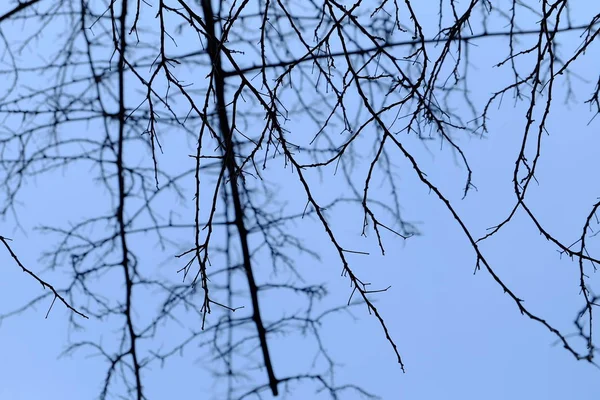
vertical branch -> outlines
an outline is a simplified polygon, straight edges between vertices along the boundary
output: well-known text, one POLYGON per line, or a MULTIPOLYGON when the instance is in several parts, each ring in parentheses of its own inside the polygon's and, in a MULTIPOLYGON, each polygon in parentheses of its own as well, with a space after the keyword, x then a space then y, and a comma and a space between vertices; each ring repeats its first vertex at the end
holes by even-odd
POLYGON ((235 159, 235 152, 231 129, 226 110, 224 73, 221 62, 219 43, 216 36, 215 21, 211 0, 202 0, 201 3, 204 15, 208 43, 207 48, 211 61, 214 87, 217 105, 216 105, 219 122, 219 130, 225 146, 224 162, 229 176, 229 180, 234 208, 234 220, 238 233, 243 259, 243 266, 247 277, 253 310, 252 318, 256 327, 270 388, 274 396, 278 395, 277 380, 270 357, 265 328, 262 320, 258 296, 258 288, 254 277, 248 241, 248 233, 244 219, 244 211, 237 182, 237 167, 235 159))
POLYGON ((118 101, 119 105, 118 116, 119 125, 118 130, 117 157, 116 164, 117 168, 118 190, 118 203, 116 216, 119 230, 118 234, 121 246, 122 256, 121 264, 123 268, 126 290, 126 301, 124 313, 126 318, 127 329, 130 340, 130 347, 128 351, 132 358, 132 367, 135 377, 136 400, 142 400, 143 398, 140 371, 140 365, 137 354, 136 345, 137 336, 134 329, 132 317, 132 295, 133 283, 131 267, 129 261, 129 255, 124 208, 127 195, 125 185, 125 172, 123 155, 124 153, 124 142, 126 123, 125 86, 126 51, 127 43, 125 34, 126 30, 126 22, 128 7, 128 0, 123 0, 120 13, 119 20, 118 35, 119 39, 118 48, 119 52, 118 67, 118 91, 119 89, 118 101))
MULTIPOLYGON (((233 289, 233 276, 235 269, 232 267, 233 263, 233 258, 230 251, 234 234, 229 224, 228 223, 225 229, 226 239, 225 238, 227 251, 225 251, 227 271, 226 285, 227 291, 227 307, 233 308, 234 287, 233 289)), ((234 397, 234 378, 234 367, 233 352, 228 351, 225 358, 225 363, 227 371, 227 399, 232 400, 234 397)), ((232 326, 233 320, 231 312, 226 314, 227 326, 227 348, 230 349, 234 347, 234 339, 232 326)), ((230 209, 228 205, 229 195, 227 188, 227 183, 223 181, 223 198, 225 219, 227 222, 231 221, 230 209)))

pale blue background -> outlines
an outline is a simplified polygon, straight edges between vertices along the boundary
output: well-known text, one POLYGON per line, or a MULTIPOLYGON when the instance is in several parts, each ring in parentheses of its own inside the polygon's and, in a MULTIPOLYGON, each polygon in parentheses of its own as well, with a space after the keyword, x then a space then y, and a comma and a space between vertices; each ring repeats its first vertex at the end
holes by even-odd
MULTIPOLYGON (((520 315, 516 307, 484 270, 473 276, 475 257, 460 229, 440 202, 422 187, 398 153, 398 163, 405 168, 401 181, 411 191, 401 199, 406 218, 418 222, 423 235, 404 242, 388 239, 386 257, 379 256, 374 240, 360 238, 362 215, 348 216, 341 211, 333 216, 348 225, 337 225, 350 248, 371 251, 371 257, 350 257, 358 274, 379 287, 392 285, 390 292, 377 296, 377 306, 385 316, 406 364, 407 374, 401 373, 377 323, 360 306, 353 311, 356 320, 340 314, 331 318, 324 329, 332 353, 342 364, 336 382, 361 384, 384 399, 548 399, 591 398, 600 394, 600 372, 584 362, 578 362, 557 344, 548 330, 520 315)), ((573 67, 591 82, 576 82, 577 103, 566 105, 556 97, 537 177, 541 186, 531 186, 528 200, 540 219, 556 237, 569 244, 578 238, 586 214, 600 193, 597 183, 599 134, 597 119, 588 125, 592 115, 582 103, 592 91, 600 53, 597 46, 573 67)), ((98 395, 106 368, 84 352, 56 360, 68 341, 67 311, 57 303, 47 321, 43 306, 0 324, 0 399, 92 399, 98 395)), ((506 98, 501 110, 494 112, 488 138, 459 138, 475 172, 474 182, 478 189, 461 201, 464 171, 454 165, 453 157, 432 144, 427 152, 415 142, 409 143, 432 182, 443 190, 477 237, 504 217, 512 205, 512 171, 525 119, 523 105, 513 106, 506 98)), ((554 247, 539 236, 531 222, 518 212, 513 222, 481 247, 496 271, 532 311, 567 333, 574 331, 572 321, 583 303, 579 293, 577 264, 559 256, 554 247)), ((40 273, 44 267, 38 261, 40 252, 54 241, 32 229, 39 224, 66 224, 97 211, 102 192, 86 179, 86 169, 56 173, 52 179, 40 179, 25 186, 18 216, 26 234, 15 229, 11 218, 3 222, 2 234, 14 239, 12 246, 25 265, 40 273)), ((147 393, 151 399, 219 398, 217 385, 200 356, 193 353, 194 346, 186 352, 187 358, 176 357, 162 369, 156 364, 146 373, 147 393)), ((506 38, 481 40, 472 54, 477 69, 470 70, 474 95, 480 103, 502 86, 492 66, 505 56, 506 38)), ((340 266, 321 229, 312 233, 315 250, 324 252, 322 263, 298 261, 317 280, 327 282, 331 293, 327 304, 344 304, 349 292, 347 281, 339 276, 340 266)), ((0 311, 12 310, 42 292, 39 286, 19 271, 6 252, 0 250, 0 311)), ((272 349, 277 376, 306 363, 301 344, 282 337, 273 340, 272 349)), ((318 398, 305 386, 287 396, 291 399, 318 398)), ((87 332, 104 332, 101 324, 94 320, 83 323, 87 332)), ((150 237, 142 251, 153 252, 155 239, 150 237)), ((60 281, 60 272, 42 274, 50 280, 60 281)), ((263 296, 264 308, 280 306, 263 296)), ((166 144, 164 159, 177 153, 166 144)), ((578 43, 578 34, 565 35, 573 43, 578 43)), ((160 274, 174 273, 173 263, 160 274)), ((590 240, 590 250, 598 250, 597 242, 590 240)), ((353 393, 347 393, 344 399, 359 398, 353 393)), ((102 336, 110 342, 109 331, 102 336)), ((590 283, 598 279, 592 273, 590 283)))

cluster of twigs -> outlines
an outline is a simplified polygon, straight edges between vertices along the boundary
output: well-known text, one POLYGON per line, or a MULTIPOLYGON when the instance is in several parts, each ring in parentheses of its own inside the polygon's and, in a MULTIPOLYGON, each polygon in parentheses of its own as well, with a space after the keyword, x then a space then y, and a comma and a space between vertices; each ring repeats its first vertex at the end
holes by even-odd
MULTIPOLYGON (((323 284, 302 284, 306 272, 296 268, 295 253, 317 258, 321 252, 305 245, 294 224, 306 224, 327 237, 351 286, 348 308, 360 299, 380 325, 402 370, 401 351, 371 296, 388 288, 372 289, 356 272, 347 255, 359 252, 344 246, 337 226, 328 215, 330 209, 359 206, 364 216, 362 234, 373 233, 381 252, 385 253, 384 232, 402 241, 420 232, 400 214, 402 197, 409 195, 396 178, 400 167, 392 161, 399 153, 423 185, 440 200, 462 230, 476 255, 476 269, 483 267, 525 315, 545 326, 577 358, 592 362, 595 349, 592 318, 595 302, 585 270, 599 261, 586 250, 600 202, 593 205, 578 241, 570 246, 560 241, 536 216, 525 197, 535 175, 553 99, 559 85, 570 85, 572 64, 598 40, 600 13, 581 24, 572 22, 566 0, 525 3, 514 0, 508 10, 498 9, 488 0, 440 1, 439 21, 423 21, 417 3, 392 1, 366 2, 268 0, 248 1, 177 0, 88 2, 34 0, 13 4, 0 13, 0 34, 3 44, 2 80, 11 83, 0 93, 2 213, 16 212, 15 205, 23 184, 36 175, 50 176, 58 167, 90 166, 105 189, 112 208, 69 227, 43 226, 61 240, 45 257, 50 267, 71 268, 71 282, 59 291, 23 266, 2 236, 1 240, 19 266, 74 312, 70 322, 79 325, 76 316, 116 320, 121 331, 118 350, 112 351, 92 339, 74 342, 69 349, 92 348, 108 362, 101 399, 120 389, 139 400, 152 397, 145 391, 144 370, 199 342, 212 347, 221 366, 219 374, 227 379, 227 399, 251 397, 269 391, 275 396, 291 382, 314 382, 336 399, 345 389, 371 396, 359 386, 333 384, 335 365, 321 339, 320 325, 329 314, 345 309, 319 310, 315 303, 327 293, 323 284), (443 142, 464 167, 463 197, 473 188, 473 172, 456 136, 487 134, 491 107, 506 95, 513 95, 527 105, 521 149, 514 166, 514 208, 486 235, 478 239, 459 214, 449 197, 431 180, 407 142, 413 138, 443 142), (511 222, 517 210, 524 210, 541 234, 562 252, 578 260, 584 306, 575 323, 588 345, 585 352, 578 351, 565 334, 529 309, 497 273, 479 246, 511 222), (494 93, 482 107, 469 96, 470 45, 495 38, 506 40, 508 55, 497 66, 511 73, 514 82, 494 93), (316 353, 324 359, 323 370, 278 377, 270 351, 270 337, 286 330, 313 335, 316 353), (157 277, 155 263, 136 242, 141 235, 154 234, 164 251, 175 256, 184 282, 157 277), (300 295, 303 310, 290 316, 266 317, 264 295, 270 291, 300 295), (170 322, 183 318, 190 329, 189 336, 167 350, 149 350, 170 322), (328 203, 313 177, 330 170, 341 171, 335 178, 341 194, 328 203), (239 355, 266 371, 266 382, 239 386, 235 379, 247 374, 239 364, 239 355), (561 33, 581 32, 581 43, 572 54, 561 54, 557 48, 561 33), (106 275, 118 271, 123 291, 116 294, 102 283, 106 275), (193 213, 177 215, 172 206, 176 200, 188 204, 192 194, 193 213), (382 177, 389 195, 382 199, 371 188, 376 177, 382 177), (157 310, 149 310, 144 299, 158 292, 163 296, 157 310), (286 192, 297 194, 305 208, 290 207, 286 192), (488 28, 494 19, 506 22, 506 29, 495 31, 488 28), (181 150, 170 144, 183 138, 193 144, 181 150), (269 266, 287 276, 281 280, 264 272, 269 266), (206 318, 216 306, 225 311, 219 318, 206 318), (521 37, 537 37, 530 47, 519 42, 521 37), (175 239, 184 233, 190 245, 184 248, 175 239), (61 38, 43 49, 39 42, 57 37, 61 38), (167 149, 179 151, 175 157, 160 154, 167 149), (29 79, 40 79, 40 85, 27 86, 29 79), (151 316, 137 319, 137 309, 151 316)), ((600 113, 600 79, 588 100, 595 114, 600 113)))

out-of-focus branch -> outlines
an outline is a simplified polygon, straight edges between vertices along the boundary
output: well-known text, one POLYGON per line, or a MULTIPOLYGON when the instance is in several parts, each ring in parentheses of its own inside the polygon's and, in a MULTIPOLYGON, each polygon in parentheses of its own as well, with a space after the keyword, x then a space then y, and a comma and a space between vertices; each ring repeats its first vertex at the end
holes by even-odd
POLYGON ((41 0, 28 0, 30 1, 23 2, 19 2, 19 4, 15 7, 4 14, 0 16, 0 23, 18 13, 39 2, 41 0))

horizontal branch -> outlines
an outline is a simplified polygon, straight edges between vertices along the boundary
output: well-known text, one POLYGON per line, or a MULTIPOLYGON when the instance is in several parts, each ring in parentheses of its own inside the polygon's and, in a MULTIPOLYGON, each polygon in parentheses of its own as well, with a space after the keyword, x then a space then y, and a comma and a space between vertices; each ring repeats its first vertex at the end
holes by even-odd
MULTIPOLYGON (((305 58, 283 61, 276 63, 264 65, 256 65, 231 71, 224 71, 224 77, 238 76, 250 72, 279 67, 286 67, 300 63, 301 61, 340 57, 345 57, 349 55, 359 55, 368 54, 386 48, 390 48, 406 46, 416 46, 424 43, 429 44, 445 43, 449 41, 454 42, 454 41, 467 42, 474 40, 497 37, 529 35, 534 34, 539 35, 540 29, 531 29, 531 30, 491 32, 485 32, 478 34, 461 36, 457 36, 452 38, 442 37, 438 37, 422 40, 419 39, 413 40, 385 43, 380 45, 362 49, 343 51, 319 55, 309 54, 305 58)), ((555 33, 583 30, 588 29, 600 23, 574 26, 557 29, 555 33)), ((204 51, 189 53, 181 56, 177 59, 190 57, 202 54, 204 51)))

